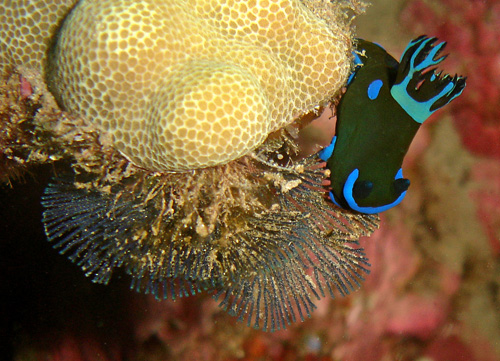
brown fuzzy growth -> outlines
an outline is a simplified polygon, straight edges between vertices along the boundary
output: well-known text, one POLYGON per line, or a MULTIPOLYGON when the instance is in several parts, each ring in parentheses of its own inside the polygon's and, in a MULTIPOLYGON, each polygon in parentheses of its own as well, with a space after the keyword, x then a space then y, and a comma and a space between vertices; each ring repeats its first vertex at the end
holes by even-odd
MULTIPOLYGON (((90 171, 96 167, 102 172, 102 165, 110 163, 109 158, 125 160, 116 151, 102 145, 99 134, 94 128, 82 119, 72 117, 61 111, 48 91, 39 73, 25 68, 20 68, 16 71, 10 70, 0 79, 0 183, 7 183, 19 177, 33 165, 51 163, 61 160, 69 160, 77 171, 81 172, 90 171)), ((113 172, 107 169, 107 173, 113 172)))
POLYGON ((46 162, 52 159, 57 159, 58 155, 53 138, 54 134, 49 128, 54 125, 56 118, 46 110, 44 100, 39 93, 35 93, 25 77, 18 73, 13 72, 0 81, 0 183, 10 183, 12 179, 17 179, 27 170, 27 166, 46 162), (39 121, 43 118, 43 122, 39 121))
POLYGON ((368 263, 357 243, 358 237, 371 233, 377 225, 377 217, 355 214, 335 209, 325 200, 324 169, 313 156, 302 161, 279 165, 274 159, 288 158, 287 146, 273 140, 262 147, 260 152, 222 166, 178 174, 154 174, 138 170, 127 178, 109 183, 107 175, 101 174, 85 180, 79 175, 75 184, 72 180, 61 180, 49 186, 43 201, 45 207, 44 222, 49 239, 65 252, 74 252, 71 256, 96 282, 107 283, 116 268, 123 267, 132 277, 134 287, 140 291, 151 292, 159 298, 173 298, 195 294, 202 291, 212 291, 229 312, 247 319, 249 325, 268 330, 279 329, 296 320, 296 312, 302 320, 315 307, 312 299, 331 294, 345 294, 358 286, 367 270, 368 263))

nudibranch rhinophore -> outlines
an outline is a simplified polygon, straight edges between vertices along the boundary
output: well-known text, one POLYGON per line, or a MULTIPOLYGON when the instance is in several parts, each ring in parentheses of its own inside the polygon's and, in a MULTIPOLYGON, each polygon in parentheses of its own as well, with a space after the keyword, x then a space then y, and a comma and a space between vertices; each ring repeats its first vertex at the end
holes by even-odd
MULTIPOLYGON (((49 161, 66 159, 43 197, 43 222, 48 239, 97 282, 106 284, 118 268, 130 275, 136 290, 172 299, 208 291, 221 301, 221 306, 258 329, 275 330, 310 315, 315 306, 313 301, 327 295, 344 295, 359 286, 370 266, 357 240, 377 228, 378 218, 335 209, 325 199, 326 190, 322 185, 325 172, 315 155, 299 161, 292 161, 294 146, 289 125, 338 96, 350 73, 352 42, 349 14, 358 13, 356 0, 257 0, 235 1, 205 0, 77 0, 6 1, 0 7, 0 70, 3 75, 39 73, 33 99, 49 99, 56 111, 47 123, 36 110, 21 122, 8 124, 36 139, 18 159, 28 166, 34 153, 49 161), (44 141, 51 146, 37 148, 44 141)), ((0 153, 17 155, 16 139, 0 142, 0 153), (5 153, 4 144, 13 145, 5 153)))
POLYGON ((402 175, 402 162, 420 125, 434 112, 447 104, 461 94, 466 84, 466 77, 442 75, 442 72, 437 73, 434 67, 446 58, 439 55, 446 43, 444 42, 434 45, 437 39, 421 36, 409 43, 403 54, 399 63, 381 47, 374 43, 359 39, 355 51, 355 70, 350 77, 347 88, 337 108, 337 122, 336 133, 330 145, 319 153, 320 158, 327 162, 327 166, 330 171, 331 188, 330 197, 335 204, 343 208, 369 214, 382 212, 400 203, 405 196, 411 182, 402 175))

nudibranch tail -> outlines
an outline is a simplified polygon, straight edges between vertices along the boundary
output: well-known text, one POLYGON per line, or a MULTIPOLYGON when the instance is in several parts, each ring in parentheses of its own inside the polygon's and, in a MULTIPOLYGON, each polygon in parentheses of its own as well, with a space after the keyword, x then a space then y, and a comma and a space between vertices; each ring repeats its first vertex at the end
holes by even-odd
POLYGON ((442 62, 448 55, 438 57, 446 45, 446 41, 435 45, 436 38, 429 38, 423 35, 409 43, 401 58, 397 76, 394 84, 391 89, 391 93, 393 97, 408 114, 418 123, 423 123, 433 112, 447 104, 462 93, 466 82, 466 78, 455 74, 454 78, 447 74, 442 77, 442 71, 437 73, 431 68, 442 62))
MULTIPOLYGON (((402 169, 400 168, 396 175, 393 183, 394 189, 397 193, 397 197, 393 202, 378 206, 362 206, 358 205, 357 200, 364 199, 370 194, 373 189, 373 183, 369 181, 358 182, 359 170, 355 169, 348 177, 345 183, 343 191, 343 196, 349 208, 360 213, 369 214, 375 214, 383 212, 401 203, 406 195, 406 191, 409 185, 409 180, 404 178, 403 177, 402 169), (403 187, 397 185, 400 183, 406 185, 406 189, 403 187), (361 190, 362 194, 360 194, 360 189, 365 188, 368 183, 368 189, 361 190)), ((330 191, 330 199, 334 200, 334 194, 330 191)), ((335 205, 339 202, 334 201, 335 205)))

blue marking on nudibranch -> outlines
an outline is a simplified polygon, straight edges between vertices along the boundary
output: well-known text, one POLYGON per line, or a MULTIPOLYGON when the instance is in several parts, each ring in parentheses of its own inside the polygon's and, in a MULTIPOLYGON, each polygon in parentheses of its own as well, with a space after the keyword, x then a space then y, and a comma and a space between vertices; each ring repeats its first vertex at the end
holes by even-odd
MULTIPOLYGON (((373 214, 382 212, 387 210, 399 204, 404 198, 407 192, 407 191, 402 192, 398 198, 394 202, 382 206, 374 207, 363 207, 359 206, 353 196, 353 191, 354 185, 357 180, 359 176, 359 170, 355 168, 348 177, 346 181, 344 186, 343 193, 348 205, 351 209, 361 213, 369 214, 373 214)), ((403 175, 402 168, 400 168, 395 177, 394 180, 403 179, 403 175)))
POLYGON ((363 64, 363 63, 356 51, 353 51, 354 61, 354 71, 352 71, 348 79, 347 84, 350 84, 352 81, 356 73, 357 68, 363 64))
POLYGON ((337 137, 335 136, 334 136, 331 141, 330 145, 321 150, 318 154, 320 159, 324 160, 322 161, 327 161, 332 155, 334 150, 337 137))
POLYGON ((419 37, 409 43, 402 56, 400 62, 405 64, 408 68, 405 76, 401 83, 394 84, 391 89, 391 95, 408 114, 417 122, 421 124, 436 110, 442 106, 434 106, 439 101, 446 100, 446 104, 461 94, 464 88, 464 86, 457 90, 457 76, 451 80, 448 75, 440 79, 433 71, 429 71, 428 74, 423 74, 428 68, 437 65, 447 57, 442 55, 439 59, 434 59, 445 46, 447 42, 442 42, 434 46, 435 38, 419 37), (416 95, 421 88, 430 93, 429 88, 435 90, 428 99, 419 102, 416 95), (431 83, 424 86, 418 84, 421 80, 425 80, 431 83), (438 84, 431 84, 435 82, 438 84))
POLYGON ((329 195, 332 202, 337 206, 341 208, 343 208, 336 200, 334 194, 331 192, 329 192, 329 195))
POLYGON ((383 81, 379 79, 377 79, 370 83, 370 84, 367 91, 368 96, 371 100, 375 100, 378 96, 383 85, 383 81))
POLYGON ((347 84, 350 84, 352 81, 355 75, 355 72, 351 72, 351 74, 350 74, 348 79, 347 84))

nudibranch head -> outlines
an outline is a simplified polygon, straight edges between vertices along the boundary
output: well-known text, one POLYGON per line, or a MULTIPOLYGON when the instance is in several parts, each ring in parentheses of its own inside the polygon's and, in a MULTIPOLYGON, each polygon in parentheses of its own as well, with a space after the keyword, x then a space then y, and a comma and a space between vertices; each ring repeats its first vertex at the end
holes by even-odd
POLYGON ((320 152, 320 157, 327 162, 327 166, 331 172, 331 198, 334 203, 342 207, 364 213, 378 213, 393 207, 402 201, 410 184, 408 179, 403 178, 402 167, 403 160, 416 133, 420 126, 433 112, 442 107, 461 94, 465 86, 465 77, 442 75, 431 68, 441 62, 445 57, 437 58, 446 43, 434 44, 436 39, 422 36, 410 42, 399 63, 382 48, 376 44, 360 39, 355 50, 355 73, 350 77, 347 89, 338 106, 336 134, 330 146, 320 152))
POLYGON ((50 50, 47 79, 51 91, 66 110, 85 117, 99 126, 102 132, 110 136, 113 146, 139 167, 155 171, 182 171, 224 164, 248 153, 264 142, 267 136, 331 99, 339 90, 349 71, 348 55, 350 44, 334 23, 328 23, 316 17, 306 5, 310 1, 290 0, 251 0, 227 4, 216 1, 181 2, 170 0, 103 0, 99 1, 80 1, 62 23, 50 50))

